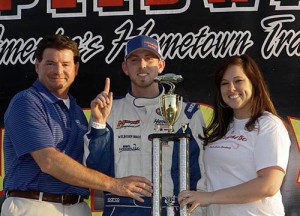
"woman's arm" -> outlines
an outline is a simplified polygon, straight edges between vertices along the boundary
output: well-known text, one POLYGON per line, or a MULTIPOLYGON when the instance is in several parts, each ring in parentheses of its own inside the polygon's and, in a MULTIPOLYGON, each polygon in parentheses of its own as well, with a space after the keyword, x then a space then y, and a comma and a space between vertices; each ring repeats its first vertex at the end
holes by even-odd
POLYGON ((283 181, 285 174, 281 167, 276 166, 272 166, 258 171, 258 176, 254 179, 239 185, 219 190, 212 192, 184 191, 179 194, 178 198, 181 208, 188 204, 193 205, 189 208, 189 212, 192 212, 196 207, 201 206, 207 206, 211 204, 240 204, 252 202, 268 197, 275 195, 279 191, 283 181))

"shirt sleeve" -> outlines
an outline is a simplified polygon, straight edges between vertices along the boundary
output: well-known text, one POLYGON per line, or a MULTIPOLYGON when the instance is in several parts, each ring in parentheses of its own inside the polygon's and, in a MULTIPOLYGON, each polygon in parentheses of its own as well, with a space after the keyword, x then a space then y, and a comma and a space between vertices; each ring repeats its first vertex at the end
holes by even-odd
POLYGON ((285 172, 287 167, 289 155, 289 151, 291 143, 288 132, 284 125, 280 119, 274 116, 266 116, 263 120, 259 122, 259 127, 257 139, 254 151, 255 162, 257 171, 267 167, 276 166, 280 166, 285 172))
POLYGON ((188 104, 185 110, 186 116, 190 119, 189 123, 189 127, 187 132, 191 134, 192 135, 189 145, 190 143, 190 176, 191 186, 190 184, 191 189, 204 190, 206 190, 206 175, 203 162, 203 142, 199 139, 199 135, 203 136, 203 129, 205 126, 204 119, 199 105, 194 103, 189 103, 191 104, 188 104))
POLYGON ((91 128, 89 132, 84 136, 84 159, 83 163, 88 167, 99 171, 111 176, 113 176, 114 170, 113 142, 112 141, 113 133, 108 124, 106 129, 96 129, 92 127, 91 128))
POLYGON ((5 118, 5 129, 8 134, 14 148, 18 157, 20 157, 25 154, 47 147, 54 147, 54 140, 50 129, 47 123, 47 119, 46 115, 42 102, 31 94, 26 94, 14 98, 9 108, 5 118))

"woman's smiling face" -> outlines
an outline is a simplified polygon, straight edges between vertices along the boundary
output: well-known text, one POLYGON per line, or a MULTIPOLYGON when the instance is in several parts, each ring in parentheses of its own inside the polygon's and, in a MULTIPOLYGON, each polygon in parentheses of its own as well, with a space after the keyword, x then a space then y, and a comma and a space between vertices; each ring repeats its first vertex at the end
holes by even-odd
POLYGON ((251 82, 245 74, 243 68, 237 65, 230 65, 226 70, 220 84, 220 89, 223 101, 230 107, 234 110, 234 117, 241 119, 249 118, 251 115, 251 102, 253 90, 253 86, 251 82))

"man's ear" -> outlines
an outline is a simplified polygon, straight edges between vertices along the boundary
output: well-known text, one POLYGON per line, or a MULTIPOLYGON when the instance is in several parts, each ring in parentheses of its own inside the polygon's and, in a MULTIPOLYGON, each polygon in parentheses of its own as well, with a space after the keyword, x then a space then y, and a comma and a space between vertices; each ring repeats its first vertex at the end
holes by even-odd
POLYGON ((163 59, 159 60, 158 67, 158 74, 161 74, 163 71, 165 67, 165 60, 161 60, 163 59))
POLYGON ((128 76, 127 66, 125 61, 123 61, 122 64, 122 69, 124 73, 128 76))
POLYGON ((38 73, 40 64, 38 60, 36 58, 35 63, 35 70, 38 75, 38 73))

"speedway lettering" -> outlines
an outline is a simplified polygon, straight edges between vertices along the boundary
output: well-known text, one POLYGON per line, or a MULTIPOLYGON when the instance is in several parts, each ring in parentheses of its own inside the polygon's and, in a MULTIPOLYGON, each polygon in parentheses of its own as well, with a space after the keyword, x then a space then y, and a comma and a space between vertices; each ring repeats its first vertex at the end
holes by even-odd
MULTIPOLYGON (((140 10, 145 12, 146 15, 155 14, 155 15, 162 14, 178 14, 186 12, 190 8, 191 0, 146 0, 142 1, 128 0, 94 0, 90 1, 78 0, 43 0, 46 1, 47 13, 52 15, 53 18, 82 17, 87 17, 89 5, 90 3, 93 7, 93 12, 98 12, 98 16, 109 16, 132 15, 134 14, 134 7, 139 3, 140 10)), ((260 0, 203 0, 204 7, 209 9, 211 13, 246 11, 258 11, 260 0)), ((23 10, 30 10, 40 3, 40 0, 33 0, 30 2, 7 0, 0 0, 0 11, 6 12, 2 15, 0 12, 0 20, 9 20, 22 19, 22 14, 23 10)), ((282 10, 300 10, 300 6, 297 1, 292 1, 288 4, 282 4, 280 0, 270 0, 269 5, 271 6, 275 6, 275 10, 281 11, 282 10)))
MULTIPOLYGON (((52 18, 84 17, 87 17, 89 7, 91 4, 93 8, 93 12, 98 12, 98 16, 112 16, 129 15, 133 15, 134 7, 139 3, 140 10, 144 10, 146 14, 177 14, 182 13, 189 9, 192 0, 146 0, 142 1, 128 0, 93 0, 89 1, 79 0, 42 0, 46 1, 46 5, 47 13, 52 15, 52 18)), ((9 20, 22 19, 22 14, 25 10, 29 10, 37 6, 40 2, 40 0, 32 0, 32 2, 27 2, 8 0, 0 0, 0 16, 0 20, 9 20), (1 11, 5 12, 1 15, 1 11)))

